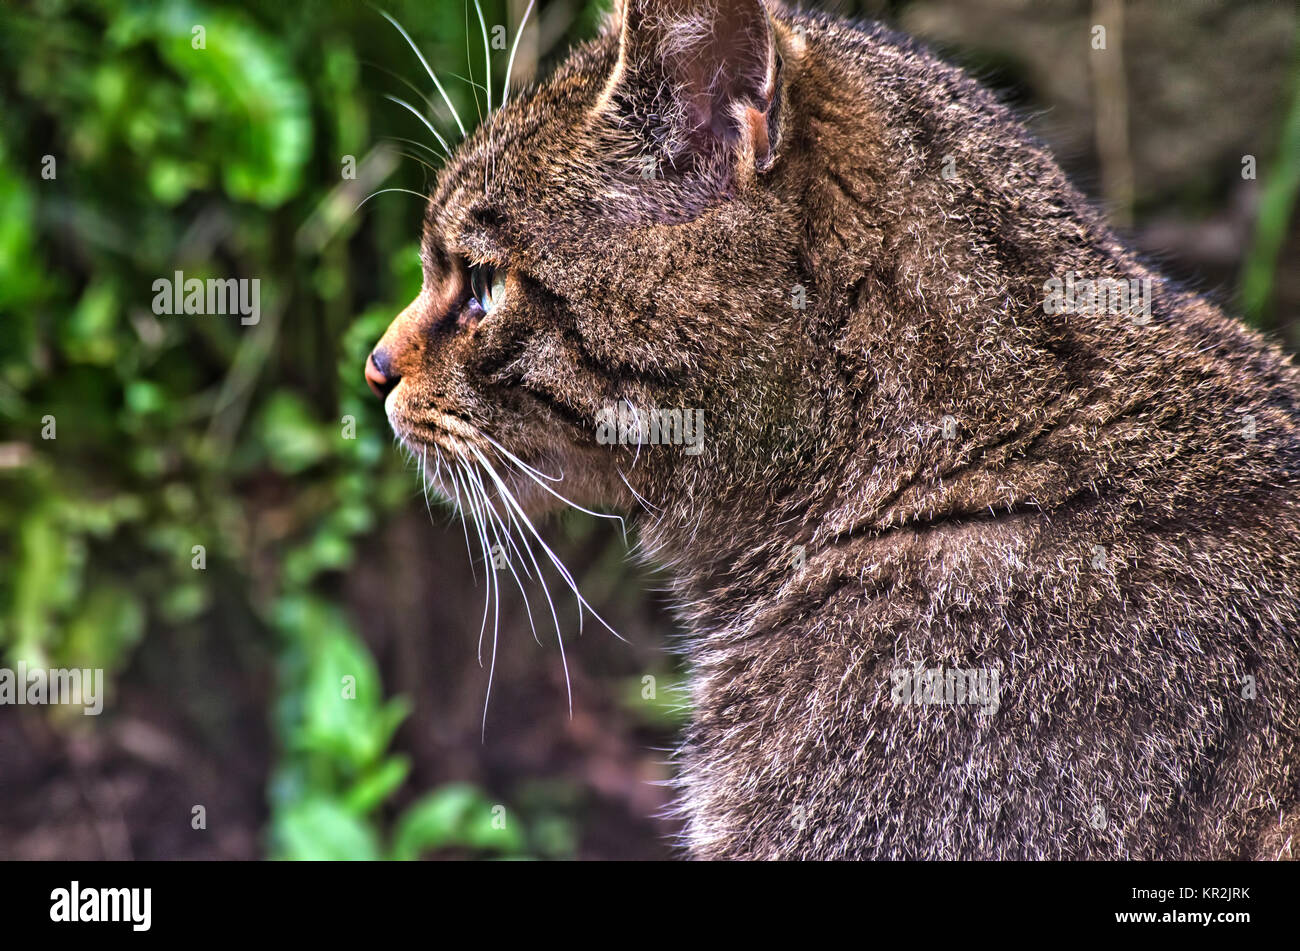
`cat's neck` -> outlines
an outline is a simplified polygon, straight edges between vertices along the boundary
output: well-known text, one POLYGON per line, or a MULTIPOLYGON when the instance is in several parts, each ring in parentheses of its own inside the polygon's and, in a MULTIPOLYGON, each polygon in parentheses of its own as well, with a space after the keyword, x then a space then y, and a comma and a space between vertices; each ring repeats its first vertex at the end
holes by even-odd
MULTIPOLYGON (((779 471, 719 487, 706 478, 678 481, 673 495, 654 497, 654 514, 641 519, 642 547, 671 575, 680 613, 695 633, 711 638, 744 638, 799 614, 810 615, 839 586, 854 579, 867 592, 899 563, 923 548, 927 558, 941 563, 944 551, 1037 531, 1041 524, 1081 504, 1101 505, 1116 481, 1163 478, 1146 466, 1152 446, 1163 437, 1137 394, 1082 388, 1045 406, 1030 419, 1003 426, 971 424, 971 431, 945 429, 941 419, 876 440, 823 440, 816 445, 791 447, 779 471)), ((724 445, 715 451, 735 458, 742 449, 724 445)))

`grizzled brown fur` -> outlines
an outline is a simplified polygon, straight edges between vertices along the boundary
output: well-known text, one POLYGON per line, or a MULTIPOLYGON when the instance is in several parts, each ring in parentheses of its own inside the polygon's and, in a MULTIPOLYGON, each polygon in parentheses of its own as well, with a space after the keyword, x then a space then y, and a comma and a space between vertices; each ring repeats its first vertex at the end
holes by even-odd
MULTIPOLYGON (((712 858, 1217 858, 1289 856, 1300 810, 1300 375, 1271 344, 1138 261, 1009 112, 976 83, 901 36, 753 0, 629 0, 598 39, 577 49, 548 82, 513 99, 463 145, 441 175, 426 221, 426 287, 376 348, 396 386, 386 406, 406 444, 474 462, 471 446, 509 470, 482 433, 541 470, 565 473, 559 489, 577 502, 637 513, 644 550, 671 573, 693 664, 694 721, 679 758, 689 854, 712 858), (596 444, 600 409, 614 399, 642 407, 704 409, 705 451, 596 444), (1072 272, 1088 278, 1151 278, 1151 320, 1109 313, 1048 313, 1043 284, 1072 272), (997 671, 999 705, 893 703, 894 671, 919 667, 997 671), (506 303, 483 319, 464 319, 468 262, 508 268, 506 303)), ((516 474, 505 479, 531 513, 559 503, 516 474)))

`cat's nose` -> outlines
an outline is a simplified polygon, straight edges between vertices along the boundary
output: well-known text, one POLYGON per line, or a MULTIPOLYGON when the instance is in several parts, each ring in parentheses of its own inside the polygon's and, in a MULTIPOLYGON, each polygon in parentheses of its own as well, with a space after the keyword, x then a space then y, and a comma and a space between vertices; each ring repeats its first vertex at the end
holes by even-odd
POLYGON ((381 399, 385 398, 400 381, 400 375, 394 374, 387 354, 383 349, 377 348, 367 358, 365 369, 365 378, 370 387, 381 399))

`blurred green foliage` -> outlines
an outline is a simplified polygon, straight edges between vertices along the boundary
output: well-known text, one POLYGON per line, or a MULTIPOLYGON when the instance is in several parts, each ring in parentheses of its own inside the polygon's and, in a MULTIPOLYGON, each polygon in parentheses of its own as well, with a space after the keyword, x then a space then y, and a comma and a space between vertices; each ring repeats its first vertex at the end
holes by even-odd
MULTIPOLYGON (((365 187, 428 188, 419 163, 383 166, 372 183, 345 178, 348 164, 364 170, 385 137, 415 136, 414 119, 382 99, 389 65, 424 79, 409 47, 374 10, 358 4, 311 7, 45 0, 0 12, 0 81, 5 111, 0 155, 0 657, 9 662, 123 670, 151 627, 196 628, 215 610, 243 618, 274 646, 280 662, 274 720, 281 750, 270 786, 270 853, 283 858, 414 858, 431 850, 460 849, 485 855, 564 854, 573 838, 544 816, 536 841, 479 790, 459 785, 432 790, 389 823, 383 809, 406 780, 409 764, 389 746, 409 707, 401 698, 385 699, 377 668, 329 579, 353 564, 356 539, 419 490, 395 451, 383 413, 361 380, 362 361, 393 315, 419 290, 419 203, 402 193, 380 196, 356 214, 365 187), (262 316, 254 326, 223 316, 155 316, 152 283, 181 269, 187 277, 258 278, 262 316)), ((395 11, 448 75, 467 75, 461 4, 445 0, 395 11)), ((448 82, 462 116, 475 115, 471 88, 448 82)), ((490 22, 505 22, 504 5, 488 4, 490 22)))

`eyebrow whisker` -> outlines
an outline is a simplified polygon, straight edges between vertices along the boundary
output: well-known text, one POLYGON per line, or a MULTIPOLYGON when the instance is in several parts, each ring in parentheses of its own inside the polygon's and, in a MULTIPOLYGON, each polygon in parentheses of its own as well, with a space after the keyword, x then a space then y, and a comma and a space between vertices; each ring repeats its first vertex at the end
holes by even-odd
POLYGON ((372 198, 378 195, 391 192, 400 192, 413 195, 425 202, 428 202, 428 195, 408 189, 397 187, 392 187, 378 190, 373 192, 360 202, 353 210, 353 214, 372 198))
POLYGON ((409 103, 404 100, 394 96, 388 95, 384 95, 385 98, 405 108, 418 118, 434 136, 443 149, 446 156, 450 161, 451 149, 445 139, 441 136, 433 125, 425 116, 409 103))
POLYGON ((484 17, 480 0, 474 0, 477 16, 480 24, 484 48, 485 63, 484 64, 485 73, 486 115, 491 116, 493 110, 492 104, 490 46, 484 17))
POLYGON ((451 113, 459 129, 462 139, 466 134, 466 130, 449 96, 422 53, 406 31, 394 18, 384 11, 378 11, 394 26, 408 43, 419 59, 451 113))
POLYGON ((475 99, 476 110, 480 124, 484 121, 478 95, 478 88, 473 78, 472 56, 470 46, 470 40, 468 10, 468 0, 465 0, 464 9, 464 20, 466 44, 466 62, 469 75, 468 80, 475 99))
MULTIPOLYGON (((484 59, 486 107, 486 115, 490 119, 493 110, 492 103, 492 85, 490 47, 485 21, 480 0, 474 0, 476 11, 480 24, 484 48, 484 59)), ((484 164, 484 194, 489 192, 489 177, 495 166, 495 153, 491 146, 491 134, 489 126, 489 145, 487 159, 484 164)))
POLYGON ((510 89, 510 81, 513 64, 515 60, 519 45, 532 10, 536 0, 529 0, 529 3, 521 20, 509 54, 501 102, 502 107, 508 98, 510 89))

